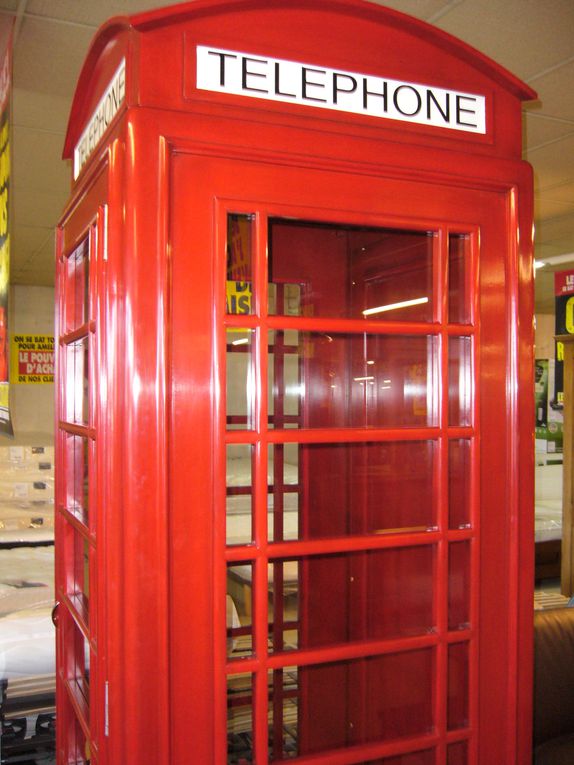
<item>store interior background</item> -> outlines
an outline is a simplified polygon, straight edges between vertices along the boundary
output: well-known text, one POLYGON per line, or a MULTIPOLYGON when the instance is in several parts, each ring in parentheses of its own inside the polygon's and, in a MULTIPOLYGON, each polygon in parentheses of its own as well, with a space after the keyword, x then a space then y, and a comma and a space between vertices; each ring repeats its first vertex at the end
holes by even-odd
MULTIPOLYGON (((69 196, 71 169, 61 158, 70 106, 77 79, 96 28, 112 16, 134 13, 173 4, 149 0, 0 0, 0 13, 14 15, 13 128, 11 250, 10 334, 53 334, 54 274, 54 228, 69 196)), ((539 92, 539 101, 524 106, 524 158, 533 165, 535 177, 535 258, 540 265, 536 274, 536 358, 554 360, 554 272, 574 268, 574 3, 570 0, 389 0, 382 4, 420 18, 464 40, 511 71, 539 92)), ((11 403, 15 439, 0 436, 0 445, 51 443, 53 438, 53 384, 12 384, 11 403)))

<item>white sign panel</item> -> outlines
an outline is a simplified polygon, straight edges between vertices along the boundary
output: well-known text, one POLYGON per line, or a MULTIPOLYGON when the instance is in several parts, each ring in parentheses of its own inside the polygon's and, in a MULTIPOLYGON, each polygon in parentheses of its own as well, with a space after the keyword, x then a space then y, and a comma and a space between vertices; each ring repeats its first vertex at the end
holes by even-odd
POLYGON ((436 127, 482 134, 486 133, 485 96, 440 88, 435 86, 390 79, 235 51, 197 45, 197 89, 288 103, 304 104, 308 106, 432 126, 436 127))
POLYGON ((87 161, 99 143, 103 135, 117 113, 125 98, 125 59, 122 59, 121 63, 91 116, 85 129, 77 143, 74 152, 74 180, 77 178, 83 166, 87 161))

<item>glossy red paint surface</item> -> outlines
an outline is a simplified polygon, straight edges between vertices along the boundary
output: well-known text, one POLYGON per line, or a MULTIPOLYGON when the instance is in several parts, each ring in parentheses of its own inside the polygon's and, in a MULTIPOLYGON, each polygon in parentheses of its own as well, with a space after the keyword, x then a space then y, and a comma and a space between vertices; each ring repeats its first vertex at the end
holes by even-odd
POLYGON ((258 765, 282 760, 292 744, 299 763, 413 763, 526 764, 530 758, 532 558, 532 182, 530 168, 520 161, 520 103, 534 94, 516 79, 458 41, 409 18, 364 2, 201 2, 111 22, 97 35, 83 69, 72 110, 64 156, 69 157, 122 58, 126 61, 126 99, 77 179, 59 229, 58 568, 59 762, 138 765, 241 762, 240 750, 227 749, 228 734, 243 713, 242 740, 258 765), (482 135, 195 89, 195 45, 204 45, 486 95, 487 129, 482 135), (66 468, 72 438, 88 446, 89 513, 74 499, 84 462, 66 468), (250 313, 226 312, 226 281, 241 279, 250 284, 250 313), (395 315, 362 315, 363 309, 426 293, 429 302, 395 315), (228 621, 226 592, 241 589, 240 626, 228 621), (249 523, 235 542, 233 505, 247 502, 249 523), (250 466, 248 482, 231 484, 229 456, 250 466), (295 744, 283 734, 288 705, 297 705, 295 744), (88 293, 76 253, 82 242, 89 259, 88 293), (90 310, 70 327, 81 293, 90 310), (228 259, 236 247, 245 257, 240 268, 228 259), (85 579, 80 564, 84 540, 89 560, 85 579), (247 646, 240 659, 228 640, 247 646), (85 674, 86 647, 90 650, 88 692, 85 674))

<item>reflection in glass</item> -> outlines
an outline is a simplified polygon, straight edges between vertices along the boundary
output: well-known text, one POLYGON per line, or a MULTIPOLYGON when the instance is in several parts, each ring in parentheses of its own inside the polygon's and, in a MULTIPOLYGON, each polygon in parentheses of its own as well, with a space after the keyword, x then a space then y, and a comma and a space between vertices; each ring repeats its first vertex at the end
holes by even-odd
POLYGON ((253 296, 252 292, 253 280, 253 244, 254 240, 253 231, 253 224, 254 216, 243 214, 229 214, 227 221, 227 256, 226 279, 226 313, 245 315, 253 313, 253 296))
POLYGON ((226 453, 226 540, 228 545, 247 544, 253 540, 253 482, 252 447, 248 445, 234 445, 227 445, 226 453))
POLYGON ((66 415, 68 421, 76 424, 87 425, 89 421, 89 338, 85 337, 66 346, 66 357, 67 411, 66 415))
POLYGON ((449 630, 465 629, 470 626, 470 542, 457 542, 449 544, 448 609, 448 626, 449 630))
POLYGON ((299 494, 300 490, 299 479, 299 452, 297 444, 275 444, 268 447, 268 529, 269 541, 281 541, 298 539, 299 534, 299 494))
POLYGON ((466 741, 461 741, 449 745, 447 751, 447 765, 468 765, 468 745, 466 741))
POLYGON ((268 718, 269 722, 269 756, 270 762, 296 757, 298 753, 298 711, 300 695, 298 685, 298 674, 297 667, 287 667, 268 672, 270 705, 268 718))
POLYGON ((434 630, 433 601, 433 577, 434 555, 432 546, 425 545, 341 554, 320 555, 288 560, 280 559, 269 563, 268 579, 270 595, 270 651, 278 652, 304 648, 315 648, 353 641, 393 639, 425 634, 434 630))
POLYGON ((66 282, 66 294, 65 298, 66 312, 66 331, 77 329, 87 322, 89 318, 89 248, 88 239, 85 239, 72 253, 67 259, 65 276, 66 282))
POLYGON ((450 337, 448 345, 449 361, 449 395, 448 410, 449 416, 448 420, 450 426, 472 426, 471 410, 472 400, 472 342, 470 337, 450 337))
POLYGON ((449 528, 453 529, 469 527, 470 522, 470 466, 471 442, 467 439, 454 439, 449 441, 449 519, 449 528))
POLYGON ((277 542, 283 539, 318 539, 342 536, 425 531, 436 526, 435 485, 435 441, 395 442, 384 442, 285 444, 283 455, 279 446, 271 447, 277 464, 280 459, 283 464, 283 485, 277 480, 271 486, 268 502, 270 538, 277 542))
POLYGON ((66 506, 81 522, 88 526, 89 518, 89 438, 66 434, 66 449, 65 460, 67 475, 67 479, 65 483, 67 491, 66 506))
POLYGON ((77 688, 85 699, 87 705, 89 706, 89 687, 91 651, 89 642, 84 634, 78 627, 73 619, 69 615, 67 621, 70 632, 71 643, 73 647, 71 658, 73 663, 70 669, 71 675, 69 679, 77 688))
POLYGON ((470 297, 471 283, 470 235, 453 233, 449 235, 448 254, 448 314, 450 323, 468 324, 471 320, 471 301, 470 297))
POLYGON ((245 329, 227 328, 226 335, 226 414, 227 429, 253 429, 253 402, 254 396, 253 363, 252 348, 253 334, 252 330, 245 329))
POLYGON ((227 765, 242 765, 253 760, 253 686, 251 674, 229 675, 227 682, 227 765))
POLYGON ((270 222, 269 234, 270 250, 270 282, 278 285, 298 285, 300 290, 298 301, 276 298, 271 305, 270 313, 293 315, 297 307, 301 316, 363 318, 391 321, 410 321, 427 322, 432 320, 434 299, 432 273, 434 233, 425 231, 408 231, 384 228, 370 228, 275 219, 270 222))
POLYGON ((424 750, 405 754, 383 759, 379 759, 372 762, 378 765, 435 765, 435 754, 434 750, 424 750))
POLYGON ((91 759, 90 748, 89 743, 86 739, 84 732, 78 720, 74 718, 71 724, 71 730, 68 732, 70 749, 68 762, 77 765, 90 765, 91 759))
POLYGON ((251 562, 237 564, 232 564, 227 566, 227 587, 226 610, 227 618, 226 635, 228 656, 232 658, 241 658, 252 653, 253 647, 252 615, 253 595, 253 581, 254 567, 251 562))
POLYGON ((298 685, 300 692, 298 715, 298 756, 375 741, 385 741, 408 736, 422 735, 429 732, 433 725, 433 649, 424 649, 415 651, 302 667, 298 668, 298 685), (346 704, 334 704, 333 699, 348 699, 346 704))
POLYGON ((69 524, 65 531, 69 558, 72 563, 70 574, 67 584, 67 593, 73 601, 76 608, 88 624, 89 622, 90 569, 90 543, 86 537, 69 524))
POLYGON ((427 427, 436 424, 434 393, 437 358, 436 338, 432 336, 402 336, 300 332, 298 348, 289 347, 291 352, 285 353, 282 332, 277 331, 269 360, 269 378, 271 382, 273 423, 275 428, 296 426, 312 428, 333 427, 427 427))
POLYGON ((285 428, 300 427, 300 406, 304 396, 304 389, 301 374, 301 357, 299 343, 299 332, 292 330, 273 330, 268 333, 268 405, 269 413, 268 422, 270 428, 285 428))
POLYGON ((468 727, 468 718, 469 714, 468 705, 469 663, 469 650, 468 643, 455 643, 448 646, 448 689, 447 722, 448 730, 468 727))

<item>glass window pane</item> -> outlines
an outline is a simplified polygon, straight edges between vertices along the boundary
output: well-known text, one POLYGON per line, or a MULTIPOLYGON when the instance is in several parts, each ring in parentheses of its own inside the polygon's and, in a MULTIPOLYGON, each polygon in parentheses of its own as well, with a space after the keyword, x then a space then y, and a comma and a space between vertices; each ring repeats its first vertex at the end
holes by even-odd
POLYGON ((89 245, 87 237, 72 253, 67 259, 65 275, 65 331, 71 331, 85 324, 89 319, 89 245))
POLYGON ((89 424, 89 338, 85 337, 80 340, 66 346, 66 417, 68 422, 85 425, 89 424))
POLYGON ((227 256, 226 279, 226 309, 228 314, 234 314, 245 315, 253 313, 253 246, 254 242, 253 229, 254 216, 243 214, 229 214, 227 220, 227 256))
POLYGON ((470 522, 470 466, 471 442, 467 439, 454 439, 449 442, 449 527, 452 529, 469 527, 470 522))
POLYGON ((298 719, 299 695, 297 667, 288 667, 268 672, 269 694, 270 701, 268 718, 269 722, 269 758, 270 762, 296 757, 298 752, 298 719))
POLYGON ((226 539, 227 545, 248 544, 253 541, 253 451, 250 445, 234 445, 227 445, 226 454, 226 539))
POLYGON ((89 622, 90 569, 90 544, 87 538, 72 526, 68 525, 65 530, 66 554, 69 565, 67 573, 67 593, 78 611, 88 624, 89 622))
POLYGON ((313 539, 352 535, 426 531, 436 526, 435 481, 435 460, 436 444, 432 441, 411 441, 407 442, 369 442, 330 444, 285 444, 283 454, 275 447, 275 459, 283 461, 283 486, 278 482, 270 484, 268 500, 269 535, 272 540, 313 539))
MULTIPOLYGON (((281 702, 287 710, 284 714, 291 724, 290 746, 296 745, 296 755, 300 756, 377 741, 384 741, 429 733, 433 725, 433 650, 427 649, 417 651, 309 666, 298 667, 296 679, 297 697, 285 696, 283 687, 272 689, 280 694, 281 702), (296 717, 291 711, 294 703, 298 704, 296 717)), ((276 711, 274 720, 281 719, 276 711)), ((295 672, 294 668, 289 670, 293 677, 295 672)), ((270 705, 275 701, 272 693, 270 705)), ((281 758, 273 757, 272 762, 281 758)))
POLYGON ((70 752, 67 762, 76 765, 88 765, 92 762, 89 743, 86 739, 82 728, 78 721, 74 719, 69 732, 69 738, 70 752))
POLYGON ((300 332, 298 348, 287 354, 284 349, 283 333, 278 330, 270 340, 269 373, 272 395, 270 405, 274 428, 295 427, 313 428, 336 427, 427 427, 436 424, 435 385, 437 354, 436 338, 432 336, 344 335, 329 333, 300 332))
POLYGON ((65 619, 67 627, 69 645, 72 649, 66 654, 67 668, 67 679, 70 684, 75 686, 80 692, 89 709, 89 693, 91 650, 89 642, 84 634, 68 612, 65 619))
POLYGON ((466 741, 462 741, 451 744, 448 748, 447 753, 447 765, 468 765, 468 744, 466 741))
POLYGON ((449 544, 449 583, 448 606, 448 626, 449 630, 467 629, 470 625, 470 542, 458 542, 449 544))
POLYGON ((88 527, 89 521, 89 438, 72 435, 66 435, 65 451, 66 477, 66 508, 88 527))
POLYGON ((270 302, 270 313, 294 315, 298 303, 299 316, 366 318, 378 320, 427 322, 432 320, 434 299, 432 272, 434 234, 426 231, 408 231, 385 228, 370 228, 275 219, 270 222, 269 238, 270 252, 270 268, 269 281, 275 285, 275 300, 270 302), (279 285, 298 285, 299 298, 283 299, 278 293, 279 285))
POLYGON ((448 405, 449 419, 449 426, 468 426, 472 425, 471 407, 472 403, 472 342, 470 337, 449 337, 449 401, 448 405))
POLYGON ((270 429, 277 428, 294 428, 301 427, 300 406, 305 391, 302 382, 301 365, 302 357, 299 343, 300 333, 295 330, 273 330, 268 333, 268 424, 270 429))
POLYGON ((354 553, 311 556, 289 560, 281 559, 271 562, 268 567, 268 584, 270 596, 270 651, 278 652, 300 648, 314 648, 352 641, 390 639, 424 634, 434 630, 433 595, 434 550, 430 545, 367 551, 354 553))
POLYGON ((227 624, 226 628, 227 650, 229 658, 241 658, 252 653, 253 649, 252 615, 253 595, 253 583, 254 565, 250 562, 227 565, 227 591, 226 606, 227 624))
POLYGON ((229 675, 227 682, 227 765, 242 765, 253 761, 253 686, 251 674, 229 675))
POLYGON ((268 446, 268 530, 269 540, 276 542, 290 540, 296 540, 299 536, 299 467, 298 463, 299 453, 298 444, 276 444, 268 446))
POLYGON ((252 341, 254 336, 252 330, 232 328, 226 330, 226 415, 227 429, 253 429, 253 402, 254 394, 252 341))
POLYGON ((468 726, 469 704, 468 698, 469 676, 469 648, 468 643, 453 643, 448 648, 448 689, 447 724, 449 729, 464 728, 468 726))
POLYGON ((435 750, 427 750, 410 753, 388 758, 380 759, 372 762, 378 765, 435 765, 435 750))
POLYGON ((448 294, 449 302, 448 307, 450 323, 457 323, 466 324, 471 322, 471 270, 470 247, 470 235, 453 233, 449 237, 449 255, 448 278, 449 290, 448 294))

